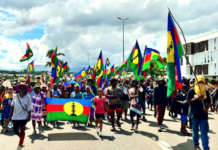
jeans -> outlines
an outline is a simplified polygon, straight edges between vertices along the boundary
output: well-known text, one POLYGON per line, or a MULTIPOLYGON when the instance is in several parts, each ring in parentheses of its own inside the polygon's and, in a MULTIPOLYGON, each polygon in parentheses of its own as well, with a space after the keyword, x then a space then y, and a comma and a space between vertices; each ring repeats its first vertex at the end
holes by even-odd
POLYGON ((202 120, 194 118, 192 118, 192 122, 193 136, 194 145, 197 146, 199 146, 199 125, 200 127, 201 137, 203 148, 204 150, 208 150, 210 149, 209 146, 209 136, 208 138, 209 127, 208 120, 202 120))

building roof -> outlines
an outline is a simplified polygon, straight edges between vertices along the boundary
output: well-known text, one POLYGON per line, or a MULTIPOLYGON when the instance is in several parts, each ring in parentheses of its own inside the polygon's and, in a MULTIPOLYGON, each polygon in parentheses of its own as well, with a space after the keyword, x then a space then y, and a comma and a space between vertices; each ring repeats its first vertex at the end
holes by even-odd
POLYGON ((195 38, 188 40, 187 39, 187 43, 195 42, 193 43, 195 43, 207 40, 218 37, 218 31, 211 33, 199 36, 195 38))

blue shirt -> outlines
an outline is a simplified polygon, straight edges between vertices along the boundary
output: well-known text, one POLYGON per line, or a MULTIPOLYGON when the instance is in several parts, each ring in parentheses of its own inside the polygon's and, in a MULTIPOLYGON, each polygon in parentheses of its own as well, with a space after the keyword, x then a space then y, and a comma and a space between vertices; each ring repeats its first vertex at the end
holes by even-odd
POLYGON ((51 93, 51 97, 55 96, 53 95, 59 95, 57 96, 61 97, 61 93, 59 89, 58 90, 54 90, 52 89, 51 93))
POLYGON ((85 91, 83 94, 84 99, 93 99, 95 97, 94 93, 87 94, 85 91))
POLYGON ((83 95, 80 91, 77 95, 75 92, 72 92, 70 96, 71 99, 84 99, 83 95))

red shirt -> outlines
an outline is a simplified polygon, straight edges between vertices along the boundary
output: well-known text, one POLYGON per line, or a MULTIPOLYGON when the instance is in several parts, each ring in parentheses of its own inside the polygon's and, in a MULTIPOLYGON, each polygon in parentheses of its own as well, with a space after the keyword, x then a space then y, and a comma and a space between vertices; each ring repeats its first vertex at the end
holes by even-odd
POLYGON ((97 96, 94 98, 96 103, 95 108, 95 113, 100 114, 105 114, 105 107, 104 103, 106 100, 106 99, 103 95, 102 99, 98 99, 100 98, 97 96))

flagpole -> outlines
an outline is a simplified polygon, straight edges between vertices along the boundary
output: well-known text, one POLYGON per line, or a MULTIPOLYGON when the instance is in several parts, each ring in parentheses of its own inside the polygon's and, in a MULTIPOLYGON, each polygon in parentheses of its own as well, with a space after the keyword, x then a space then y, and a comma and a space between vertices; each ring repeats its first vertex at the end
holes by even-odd
MULTIPOLYGON (((185 37, 182 29, 178 23, 175 19, 172 13, 171 14, 171 10, 167 7, 169 11, 169 12, 173 19, 176 23, 181 31, 185 44, 185 47, 186 51, 184 52, 185 58, 189 65, 191 69, 191 71, 192 71, 197 82, 197 84, 199 87, 200 92, 202 95, 202 92, 199 85, 198 80, 194 71, 190 62, 187 58, 187 53, 186 55, 187 47, 186 38, 185 37)), ((205 106, 204 101, 203 103, 203 99, 202 102, 204 110, 206 109, 205 106)))
MULTIPOLYGON (((141 77, 142 67, 141 65, 140 72, 139 77, 140 77, 137 90, 137 97, 139 94, 139 88, 141 80, 141 77)), ((143 65, 144 60, 146 52, 147 46, 146 44, 145 46, 143 58, 142 65, 143 65)))

